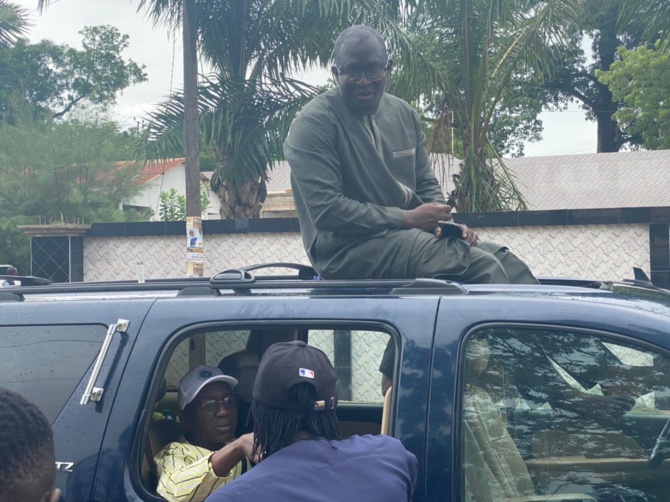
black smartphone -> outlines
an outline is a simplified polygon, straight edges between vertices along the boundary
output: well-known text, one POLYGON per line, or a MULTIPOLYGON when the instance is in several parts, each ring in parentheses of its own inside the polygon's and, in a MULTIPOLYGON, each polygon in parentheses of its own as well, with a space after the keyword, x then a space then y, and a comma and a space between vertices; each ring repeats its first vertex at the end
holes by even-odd
POLYGON ((434 233, 439 238, 463 238, 463 232, 461 227, 453 223, 445 222, 440 222, 434 233))

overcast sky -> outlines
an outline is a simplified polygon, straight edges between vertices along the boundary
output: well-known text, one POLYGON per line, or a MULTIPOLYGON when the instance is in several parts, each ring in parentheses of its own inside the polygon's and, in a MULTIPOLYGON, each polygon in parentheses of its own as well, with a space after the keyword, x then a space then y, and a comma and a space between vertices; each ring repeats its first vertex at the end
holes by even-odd
MULTIPOLYGON (((47 38, 55 42, 80 47, 81 36, 77 33, 86 26, 109 24, 117 27, 121 32, 130 36, 129 45, 123 56, 145 66, 148 81, 125 90, 113 112, 113 117, 126 126, 131 126, 169 94, 170 90, 180 88, 182 83, 181 40, 172 36, 164 28, 155 28, 143 13, 137 13, 138 0, 55 0, 41 16, 35 12, 29 38, 34 42, 47 38)), ((576 105, 572 105, 567 112, 545 112, 541 115, 544 125, 543 141, 526 145, 526 156, 549 155, 559 155, 596 152, 596 123, 585 121, 584 112, 576 105)), ((328 71, 317 69, 308 73, 304 79, 312 83, 324 83, 328 77, 328 71)), ((34 12, 38 0, 11 0, 16 3, 34 12)))

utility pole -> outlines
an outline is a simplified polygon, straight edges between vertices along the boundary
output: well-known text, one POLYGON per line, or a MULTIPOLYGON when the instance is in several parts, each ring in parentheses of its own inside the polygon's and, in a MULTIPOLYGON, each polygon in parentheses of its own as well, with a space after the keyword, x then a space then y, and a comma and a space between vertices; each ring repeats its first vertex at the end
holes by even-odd
POLYGON ((184 109, 185 180, 186 212, 187 216, 201 217, 200 176, 200 168, 199 163, 200 143, 198 99, 197 83, 198 77, 197 50, 197 28, 195 8, 195 0, 183 0, 183 33, 184 109))
POLYGON ((184 111, 185 179, 186 212, 187 218, 186 227, 187 249, 187 276, 203 277, 203 242, 201 217, 200 172, 199 160, 200 148, 200 138, 197 82, 198 78, 197 43, 196 0, 183 0, 183 6, 184 111))

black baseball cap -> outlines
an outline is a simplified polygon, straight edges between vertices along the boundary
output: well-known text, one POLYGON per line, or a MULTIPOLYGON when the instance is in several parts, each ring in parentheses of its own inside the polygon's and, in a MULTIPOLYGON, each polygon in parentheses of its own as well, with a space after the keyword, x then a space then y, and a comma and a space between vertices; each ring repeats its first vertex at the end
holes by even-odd
POLYGON ((292 341, 273 344, 267 349, 260 362, 253 390, 253 398, 258 402, 264 405, 279 409, 297 411, 321 411, 335 409, 337 401, 336 383, 337 379, 335 370, 324 352, 301 341, 292 341), (289 391, 294 385, 305 382, 310 384, 316 389, 316 400, 306 408, 304 403, 299 403, 288 399, 289 391))

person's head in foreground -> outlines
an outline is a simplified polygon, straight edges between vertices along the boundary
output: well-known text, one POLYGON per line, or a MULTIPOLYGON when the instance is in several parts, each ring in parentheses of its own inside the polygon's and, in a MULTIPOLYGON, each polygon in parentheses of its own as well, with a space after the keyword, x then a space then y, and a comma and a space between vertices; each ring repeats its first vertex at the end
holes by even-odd
POLYGON ((60 496, 60 490, 54 488, 56 471, 53 433, 50 424, 39 408, 15 392, 0 387, 0 502, 56 502, 60 496))
POLYGON ((342 97, 347 107, 356 115, 372 115, 376 113, 392 68, 393 64, 388 55, 384 40, 378 32, 372 28, 362 25, 356 25, 342 31, 334 43, 332 73, 339 86, 342 97))
POLYGON ((208 366, 198 366, 181 379, 179 385, 178 402, 181 413, 181 420, 185 431, 184 436, 191 444, 211 450, 217 450, 232 441, 237 424, 237 404, 236 397, 233 393, 233 389, 238 383, 236 379, 223 373, 219 368, 208 366))
POLYGON ((336 382, 337 378, 334 368, 325 354, 320 350, 301 341, 293 341, 274 344, 268 348, 261 360, 254 386, 253 393, 252 411, 254 420, 254 454, 264 459, 281 449, 299 440, 317 437, 332 440, 340 439, 339 427, 335 413, 337 403, 336 382))

